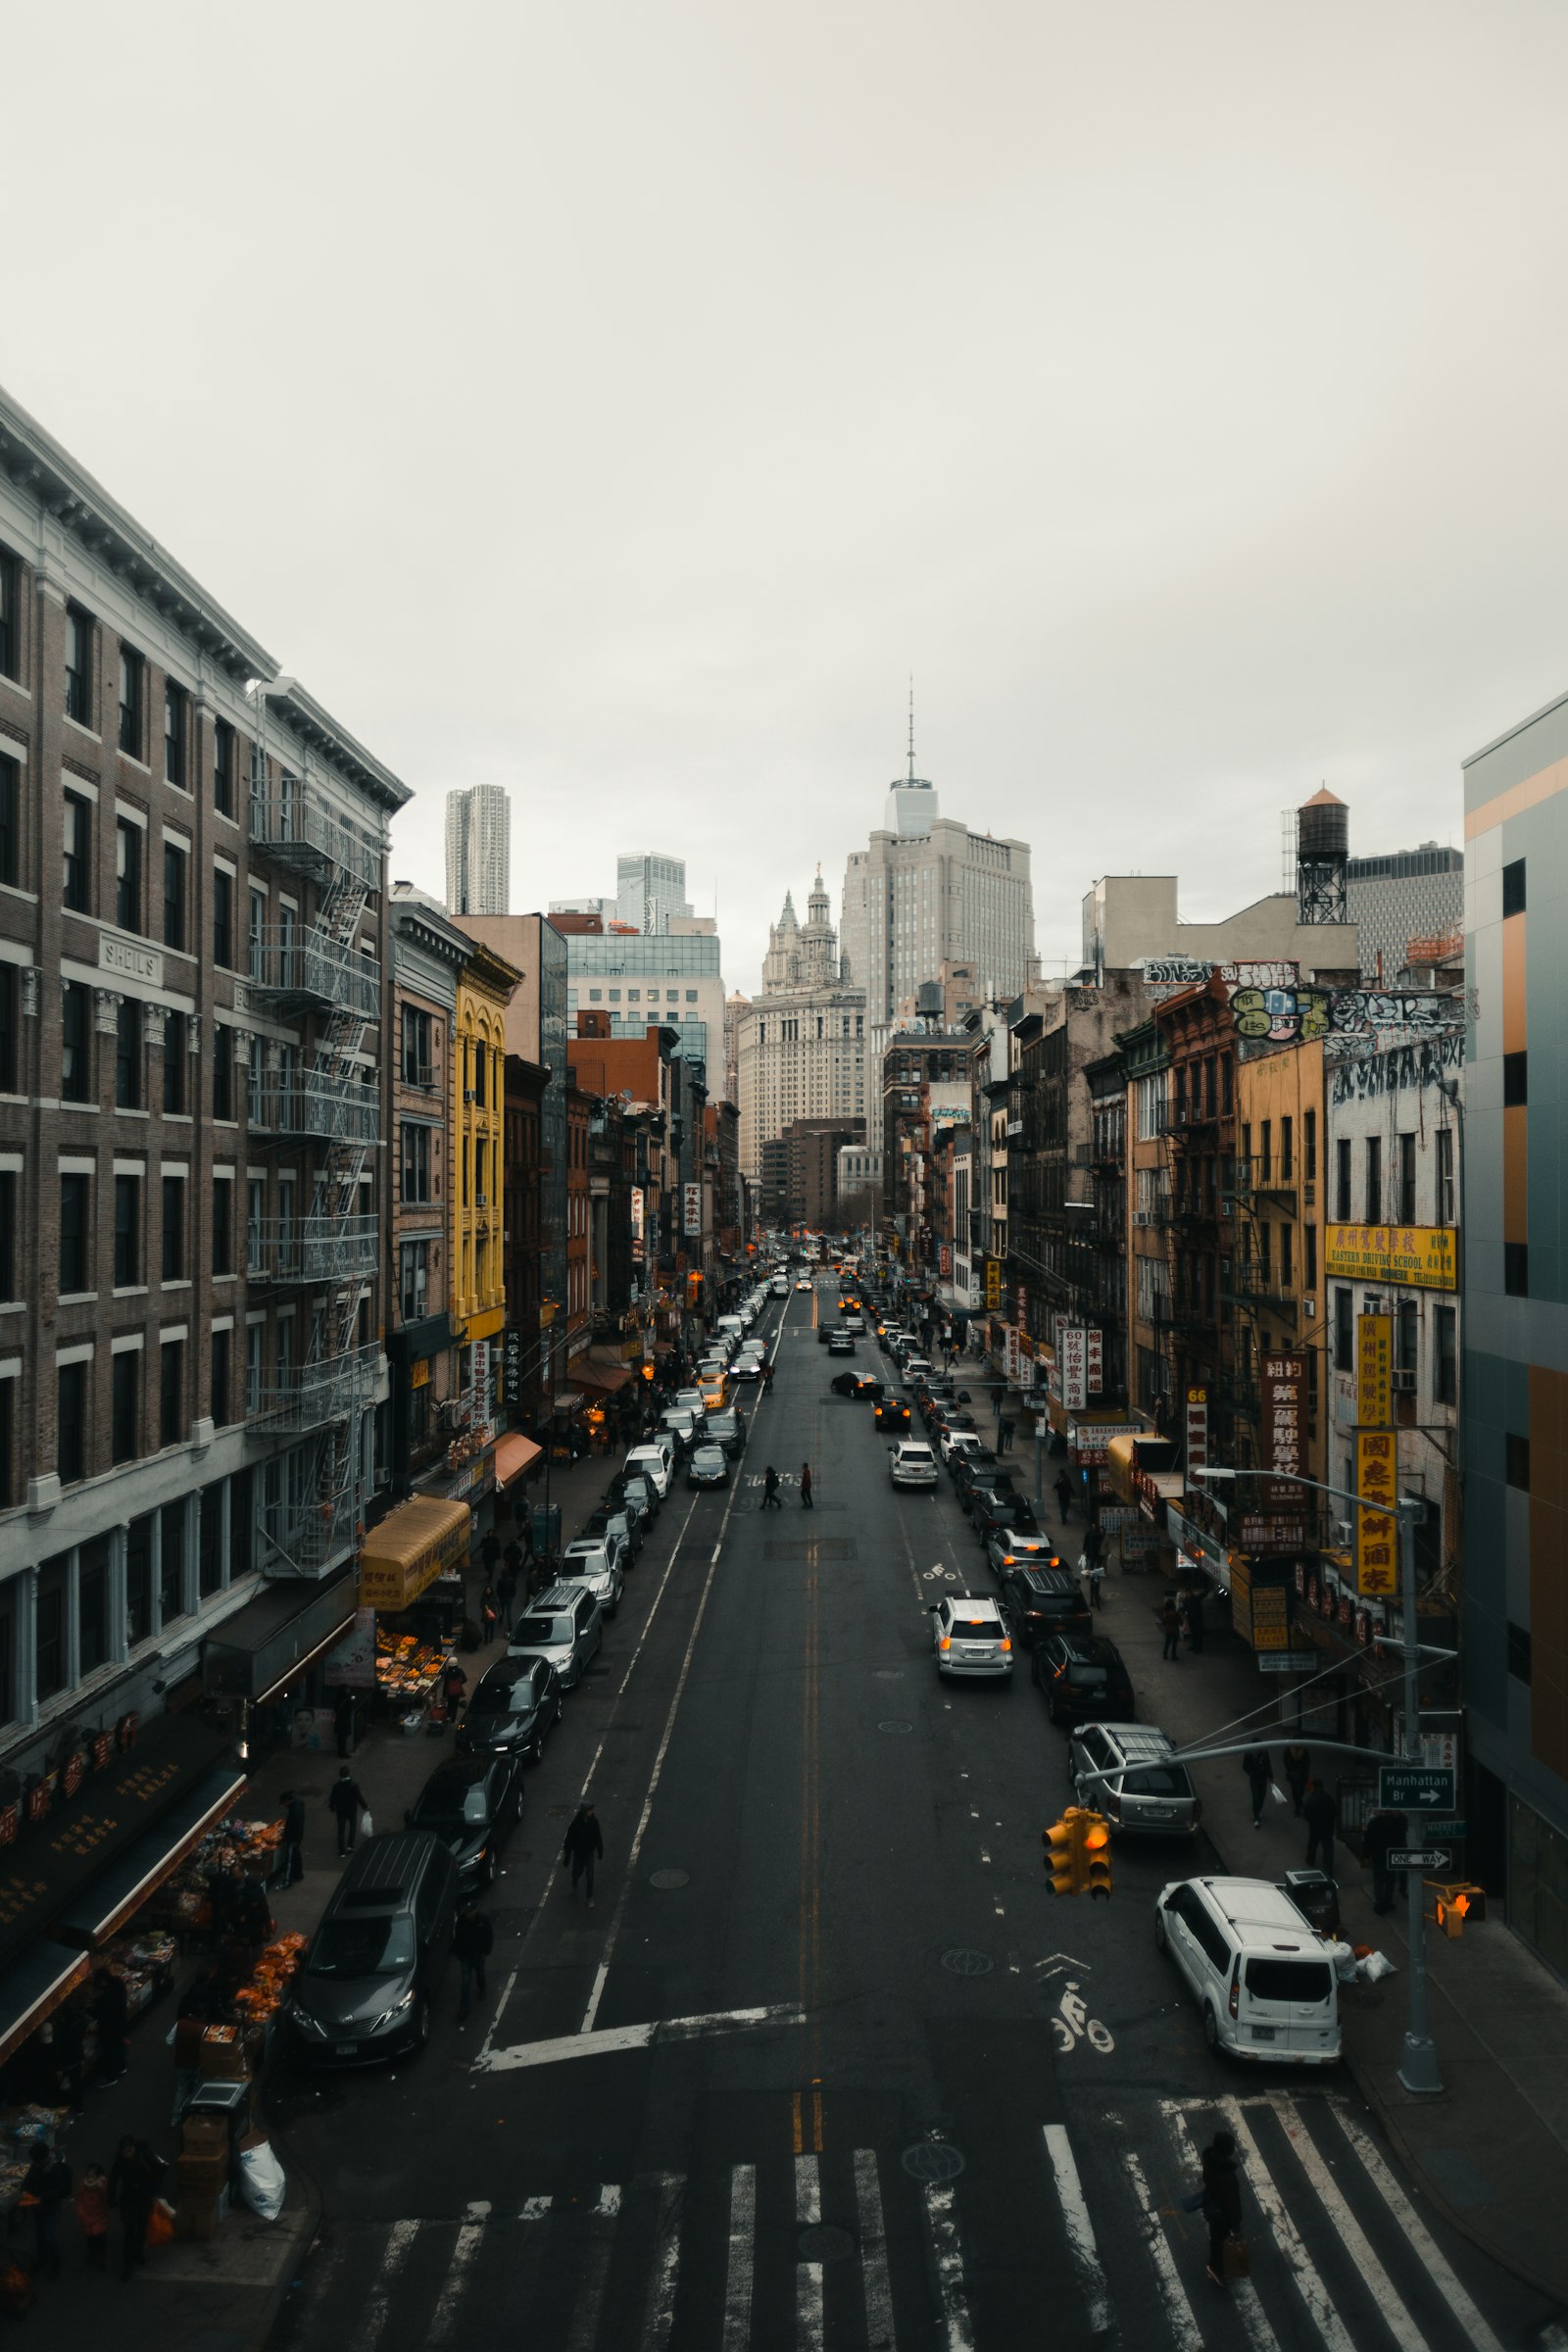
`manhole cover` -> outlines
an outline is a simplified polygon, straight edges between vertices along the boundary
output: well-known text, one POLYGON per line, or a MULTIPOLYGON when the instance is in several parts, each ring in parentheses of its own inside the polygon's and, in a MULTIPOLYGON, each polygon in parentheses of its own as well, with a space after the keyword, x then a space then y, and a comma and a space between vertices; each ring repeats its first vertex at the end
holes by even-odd
POLYGON ((798 2253, 801 2261, 822 2263, 840 2259, 855 2252, 855 2241, 850 2232, 834 2225, 819 2224, 807 2227, 798 2235, 798 2253))
POLYGON ((947 1971, 960 1977, 978 1977, 993 1972, 994 1962, 990 1954, 971 1948, 956 1947, 943 1952, 940 1965, 947 1971))
POLYGON ((688 1873, 678 1869, 669 1868, 657 1871, 651 1874, 650 1884, 657 1888, 669 1890, 686 1886, 690 1882, 688 1873))
POLYGON ((883 1733, 893 1735, 906 1735, 912 1732, 913 1726, 911 1721, 901 1719, 884 1719, 879 1721, 877 1729, 883 1733))
POLYGON ((952 2180, 965 2170, 966 2160, 960 2151, 944 2139, 935 2138, 915 2144, 905 2151, 902 2160, 905 2171, 918 2180, 934 2183, 952 2180))

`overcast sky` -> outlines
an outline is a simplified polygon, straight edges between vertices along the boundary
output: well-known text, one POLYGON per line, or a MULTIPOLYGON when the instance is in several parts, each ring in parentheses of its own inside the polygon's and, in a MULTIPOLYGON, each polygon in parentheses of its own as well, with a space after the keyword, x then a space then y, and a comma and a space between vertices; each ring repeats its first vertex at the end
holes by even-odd
POLYGON ((1568 318, 1562 164, 1568 15, 1560 0, 1279 7, 1254 0, 655 0, 594 8, 273 1, 263 11, 84 0, 7 14, 5 343, 0 380, 418 794, 395 832, 394 869, 440 891, 443 790, 492 780, 514 795, 513 906, 612 889, 617 849, 684 854, 698 907, 718 906, 729 983, 751 987, 786 882, 801 900, 818 858, 835 892, 903 760, 907 672, 916 676, 919 763, 951 815, 1032 843, 1041 954, 1076 954, 1081 893, 1102 871, 1177 870, 1185 915, 1215 917, 1279 885, 1279 812, 1326 781, 1350 803, 1353 850, 1460 838, 1459 759, 1568 685, 1568 318))

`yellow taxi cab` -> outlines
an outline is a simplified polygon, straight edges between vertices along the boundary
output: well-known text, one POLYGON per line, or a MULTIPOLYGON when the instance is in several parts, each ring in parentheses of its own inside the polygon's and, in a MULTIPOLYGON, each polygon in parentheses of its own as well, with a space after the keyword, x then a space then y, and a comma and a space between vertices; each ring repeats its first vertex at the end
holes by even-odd
POLYGON ((722 1410, 728 1401, 729 1394, 729 1381, 727 1372, 720 1371, 701 1379, 700 1385, 705 1410, 710 1413, 722 1410))

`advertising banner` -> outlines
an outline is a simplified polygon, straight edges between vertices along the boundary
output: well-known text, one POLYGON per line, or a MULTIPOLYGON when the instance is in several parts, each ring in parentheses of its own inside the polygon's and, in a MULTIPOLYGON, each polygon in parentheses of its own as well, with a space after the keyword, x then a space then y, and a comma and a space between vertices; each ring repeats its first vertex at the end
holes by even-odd
MULTIPOLYGON (((1305 1362, 1300 1353, 1269 1353, 1262 1358, 1261 1373, 1263 1465, 1266 1471, 1300 1475, 1305 1469, 1305 1362)), ((1263 1499, 1268 1511, 1300 1512, 1302 1489, 1282 1477, 1264 1481, 1263 1499)))
POLYGON ((1357 1319, 1356 1346, 1356 1422, 1364 1427, 1387 1428, 1392 1424, 1392 1317, 1385 1313, 1362 1313, 1357 1319))
POLYGON ((1457 1233, 1453 1227, 1369 1226, 1331 1224, 1326 1228, 1325 1270, 1330 1279, 1387 1282, 1406 1287, 1450 1290, 1457 1288, 1457 1233))
POLYGON ((1396 1483, 1396 1434, 1392 1430, 1361 1429, 1356 1432, 1356 1493, 1365 1499, 1357 1508, 1357 1593, 1364 1597, 1393 1595, 1397 1585, 1397 1544, 1395 1508, 1396 1483))
POLYGON ((1185 1419, 1186 1470, 1189 1483, 1206 1466, 1208 1427, 1207 1392, 1205 1388, 1194 1387, 1186 1390, 1185 1419))
POLYGON ((686 1235, 700 1235, 702 1230, 702 1199, 703 1189, 700 1181, 683 1185, 684 1209, 683 1228, 686 1235))
POLYGON ((330 1687, 372 1690, 375 1686, 375 1610, 368 1605, 356 1609, 353 1627, 323 1659, 323 1682, 330 1687))
POLYGON ((1283 1651, 1290 1647, 1290 1596, 1286 1588, 1278 1584, 1263 1586, 1254 1584, 1250 1591, 1251 1645, 1257 1651, 1283 1651))
POLYGON ((993 1312, 1000 1307, 1002 1296, 1002 1266, 1000 1260, 988 1256, 985 1261, 984 1282, 984 1297, 986 1309, 993 1312))
POLYGON ((634 1262, 642 1263, 645 1251, 645 1193, 643 1187, 633 1187, 630 1196, 631 1255, 634 1262))
POLYGON ((1087 1384, 1090 1395, 1102 1395, 1103 1388, 1103 1335, 1101 1327, 1090 1327, 1087 1333, 1087 1384))
POLYGON ((1085 1409, 1088 1399, 1088 1376, 1087 1332, 1084 1326, 1063 1323, 1059 1329, 1057 1350, 1057 1382, 1053 1384, 1053 1390, 1069 1412, 1085 1409))

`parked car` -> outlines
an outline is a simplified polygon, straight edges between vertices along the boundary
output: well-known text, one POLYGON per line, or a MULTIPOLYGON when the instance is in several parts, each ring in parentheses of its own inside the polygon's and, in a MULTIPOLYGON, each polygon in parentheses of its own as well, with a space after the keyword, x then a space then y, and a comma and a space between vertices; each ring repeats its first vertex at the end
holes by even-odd
POLYGON ((956 1407, 940 1409, 931 1422, 932 1434, 942 1459, 947 1464, 956 1444, 960 1451, 968 1449, 957 1442, 975 1435, 973 1416, 966 1408, 956 1407))
POLYGON ((710 1414, 705 1435, 708 1444, 720 1446, 725 1454, 733 1458, 742 1449, 743 1434, 739 1412, 732 1406, 710 1414))
POLYGON ((1250 2061, 1289 2065, 1330 2065, 1342 2055, 1337 1978, 1332 1960, 1304 1914, 1277 1885, 1263 1880, 1220 1877, 1173 1882, 1155 1898, 1155 1945, 1170 1955, 1201 2012, 1208 2047, 1250 2061))
POLYGON ((938 1483, 938 1469, 935 1455, 929 1446, 920 1441, 905 1441, 895 1445, 889 1451, 891 1482, 894 1488, 928 1488, 934 1490, 938 1483))
POLYGON ((603 1613, 597 1595, 584 1585, 556 1583, 546 1588, 514 1621, 508 1642, 507 1657, 542 1658, 555 1668, 562 1690, 574 1689, 603 1643, 603 1613))
POLYGON ((940 1677, 1010 1678, 1013 1664, 1011 1639, 995 1600, 973 1595, 949 1595, 930 1606, 936 1663, 940 1677))
POLYGON ((689 1411, 695 1422, 699 1422, 706 1409, 706 1401, 701 1385, 682 1388, 677 1391, 673 1400, 674 1408, 689 1411))
POLYGON ((992 1473, 987 1480, 971 1486, 960 1493, 980 1544, 986 1545, 994 1529, 999 1526, 1014 1526, 1020 1533, 1036 1536, 1043 1534, 1030 1501, 1003 1475, 992 1473))
POLYGON ((627 1572, 641 1549, 645 1539, 642 1514, 634 1509, 617 1508, 603 1502, 591 1513, 584 1530, 585 1537, 598 1537, 620 1547, 620 1563, 623 1575, 627 1572))
POLYGON ((828 1342, 829 1352, 833 1355, 853 1355, 856 1351, 856 1341, 853 1335, 847 1330, 840 1328, 831 1333, 828 1342))
POLYGON ((698 1421, 689 1408, 671 1407, 660 1414, 660 1430, 672 1441, 676 1466, 680 1463, 695 1442, 698 1421))
POLYGON ((1175 1759, 1171 1742, 1157 1727, 1122 1722, 1100 1721, 1074 1728, 1068 1740, 1068 1775, 1080 1804, 1102 1814, 1114 1834, 1125 1830, 1184 1838, 1197 1834, 1202 1808, 1186 1767, 1175 1759))
POLYGON ((458 1867, 460 1887, 466 1893, 490 1886, 501 1851, 519 1816, 521 1805, 520 1764, 510 1753, 481 1751, 458 1755, 439 1764, 405 1816, 406 1827, 434 1834, 447 1844, 458 1867))
POLYGON ((906 1400, 896 1394, 885 1392, 875 1400, 874 1415, 876 1429, 896 1435, 909 1430, 911 1423, 910 1409, 906 1400))
POLYGON ((778 1297, 787 1297, 789 1290, 789 1284, 786 1276, 781 1273, 774 1276, 770 1285, 772 1295, 778 1297))
POLYGON ((585 1537, 567 1543, 561 1560, 559 1581, 564 1585, 584 1585, 595 1594, 606 1621, 615 1617, 624 1587, 624 1571, 620 1560, 612 1550, 608 1538, 585 1537))
POLYGON ((1130 1674, 1115 1644, 1105 1637, 1074 1631, 1050 1631, 1026 1644, 1031 1650, 1031 1681, 1045 1692, 1049 1717, 1053 1723, 1092 1719, 1135 1720, 1136 1704, 1130 1674))
POLYGON ((1058 1567, 1026 1565, 1021 1562, 999 1573, 1003 1604, 1023 1647, 1054 1631, 1089 1630, 1092 1616, 1076 1577, 1058 1567))
POLYGON ((497 1750, 535 1763, 541 1760, 545 1737, 563 1717, 564 1703, 554 1668, 542 1658, 519 1659, 507 1655, 489 1667, 472 1690, 455 1741, 459 1755, 478 1755, 497 1750))
POLYGON ((703 1444, 694 1448, 685 1472, 689 1489, 725 1487, 729 1484, 730 1474, 728 1459, 722 1447, 715 1444, 703 1444))
POLYGON ((365 1839, 349 1856, 310 1941, 304 1964, 295 1977, 285 2013, 292 2041, 300 2056, 312 2064, 365 2064, 421 2049, 428 2039, 431 1999, 448 1957, 459 1893, 458 1867, 445 1840, 427 1832, 405 1831, 365 1839))
POLYGON ((655 1437, 634 1446, 626 1453, 623 1468, 626 1473, 644 1475, 655 1489, 661 1501, 667 1496, 673 1474, 675 1451, 664 1437, 655 1437))
POLYGON ((640 1514, 646 1526, 658 1517, 662 1497, 651 1481, 640 1474, 623 1472, 614 1475, 606 1488, 604 1501, 606 1508, 621 1507, 640 1514))
MULTIPOLYGON (((1005 1522, 988 1525, 985 1541, 988 1564, 999 1578, 1015 1566, 1027 1566, 1045 1570, 1061 1570, 1060 1555, 1045 1534, 1018 1528, 1015 1516, 1010 1514, 1005 1522)), ((1081 1592, 1074 1579, 1068 1578, 1081 1597, 1081 1592)))

